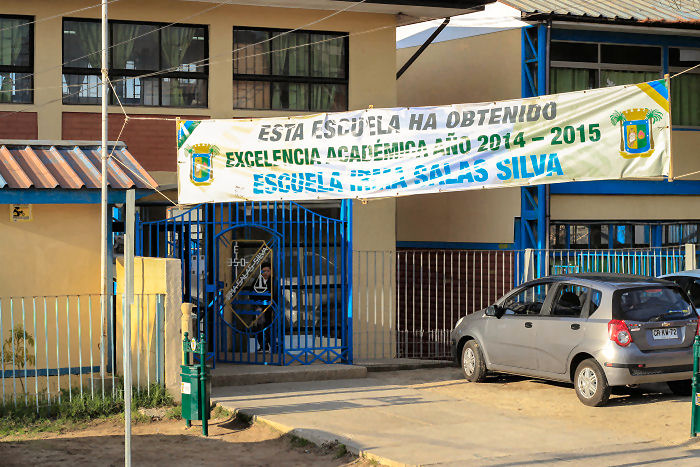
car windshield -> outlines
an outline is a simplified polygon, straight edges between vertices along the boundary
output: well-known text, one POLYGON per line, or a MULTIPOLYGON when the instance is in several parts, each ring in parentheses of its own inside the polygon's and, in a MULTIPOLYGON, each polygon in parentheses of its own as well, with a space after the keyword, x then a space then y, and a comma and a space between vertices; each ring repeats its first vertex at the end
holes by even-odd
POLYGON ((693 308, 679 288, 665 287, 647 287, 623 290, 616 292, 617 297, 615 309, 616 319, 645 322, 652 321, 664 321, 688 318, 694 316, 693 308))

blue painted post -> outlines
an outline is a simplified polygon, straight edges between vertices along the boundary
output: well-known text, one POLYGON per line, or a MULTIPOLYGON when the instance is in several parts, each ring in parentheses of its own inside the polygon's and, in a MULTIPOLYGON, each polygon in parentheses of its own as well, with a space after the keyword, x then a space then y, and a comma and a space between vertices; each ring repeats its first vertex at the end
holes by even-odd
POLYGON ((347 286, 348 290, 347 309, 348 360, 348 364, 353 364, 353 261, 353 240, 352 236, 353 222, 353 200, 345 200, 346 215, 347 261, 347 286))

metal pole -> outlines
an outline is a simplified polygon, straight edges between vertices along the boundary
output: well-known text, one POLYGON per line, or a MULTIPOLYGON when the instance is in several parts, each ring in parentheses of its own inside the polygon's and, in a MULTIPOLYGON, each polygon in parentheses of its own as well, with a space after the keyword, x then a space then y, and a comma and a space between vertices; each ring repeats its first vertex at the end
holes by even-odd
POLYGON ((101 65, 102 80, 101 85, 102 98, 101 117, 101 223, 100 243, 101 247, 100 279, 101 301, 101 318, 103 322, 103 330, 100 347, 101 359, 101 366, 100 371, 102 381, 106 377, 104 353, 106 346, 106 338, 107 326, 105 325, 107 317, 109 287, 110 279, 108 275, 108 238, 108 208, 107 203, 108 199, 107 186, 107 160, 108 156, 107 139, 107 109, 108 93, 107 89, 108 47, 107 18, 107 0, 102 0, 101 65))
POLYGON ((124 390, 125 432, 125 466, 129 467, 131 463, 131 410, 132 380, 131 357, 131 313, 134 300, 134 243, 135 191, 131 189, 126 192, 126 218, 124 250, 125 286, 123 301, 123 356, 124 390))

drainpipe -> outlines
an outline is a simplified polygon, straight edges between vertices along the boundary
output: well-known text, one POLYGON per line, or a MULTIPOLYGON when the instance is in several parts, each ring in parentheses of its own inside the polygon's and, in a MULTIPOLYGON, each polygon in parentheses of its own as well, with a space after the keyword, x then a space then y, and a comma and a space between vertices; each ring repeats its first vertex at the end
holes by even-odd
POLYGON ((423 52, 434 40, 444 29, 450 22, 450 17, 446 17, 443 22, 430 36, 420 47, 407 61, 396 74, 397 81, 404 73, 423 52))

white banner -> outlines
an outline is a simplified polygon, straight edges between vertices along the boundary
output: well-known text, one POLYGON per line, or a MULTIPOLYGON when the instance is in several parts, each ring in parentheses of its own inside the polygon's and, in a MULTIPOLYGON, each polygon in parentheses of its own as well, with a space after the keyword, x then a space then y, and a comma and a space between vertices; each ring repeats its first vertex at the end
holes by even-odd
POLYGON ((667 88, 663 80, 653 82, 508 101, 418 108, 373 109, 285 118, 185 121, 178 121, 178 162, 179 202, 184 204, 248 200, 300 200, 381 197, 573 181, 657 177, 668 175, 670 138, 667 88))

